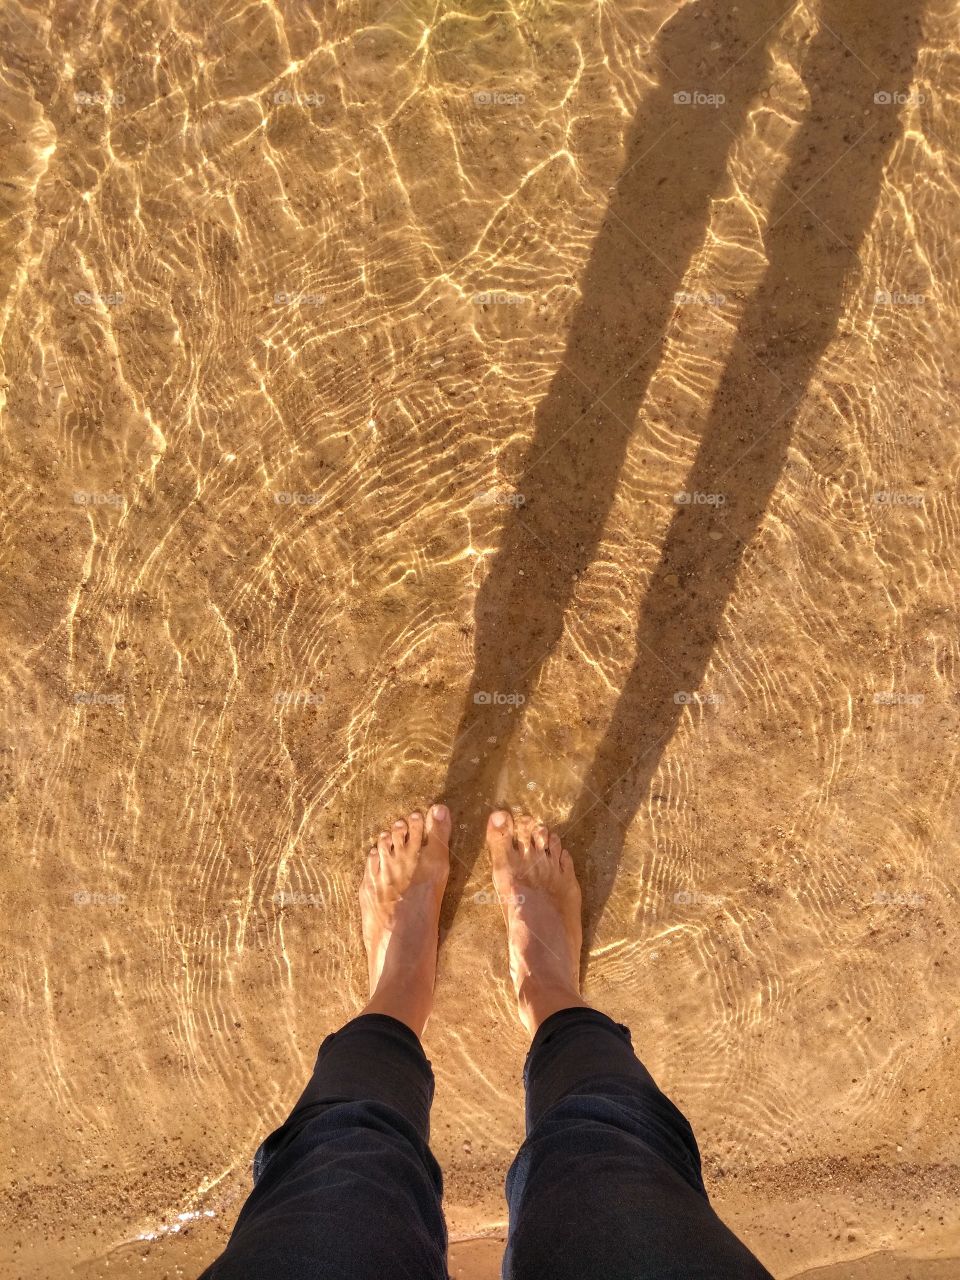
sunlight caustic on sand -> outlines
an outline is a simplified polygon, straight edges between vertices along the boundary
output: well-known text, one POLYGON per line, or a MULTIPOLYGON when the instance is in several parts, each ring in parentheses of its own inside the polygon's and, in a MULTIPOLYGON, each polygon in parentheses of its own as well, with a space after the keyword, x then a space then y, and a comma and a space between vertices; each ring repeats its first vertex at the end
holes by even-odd
POLYGON ((355 902, 364 846, 385 819, 443 796, 457 815, 436 1009, 425 1038, 439 1080, 433 1130, 454 1238, 502 1229, 502 1176, 522 1131, 523 1031, 511 1021, 502 930, 481 845, 485 807, 506 801, 562 828, 585 888, 587 997, 631 1026, 638 1053, 695 1122, 712 1198, 778 1276, 889 1251, 947 1257, 945 1223, 957 1220, 956 881, 960 549, 955 11, 940 0, 469 4, 392 3, 91 6, 11 1, 0 16, 0 310, 3 597, 4 977, 17 1032, 8 1145, 14 1153, 0 1270, 28 1279, 196 1271, 217 1252, 247 1190, 251 1152, 297 1097, 322 1037, 357 1009, 365 987, 355 902))

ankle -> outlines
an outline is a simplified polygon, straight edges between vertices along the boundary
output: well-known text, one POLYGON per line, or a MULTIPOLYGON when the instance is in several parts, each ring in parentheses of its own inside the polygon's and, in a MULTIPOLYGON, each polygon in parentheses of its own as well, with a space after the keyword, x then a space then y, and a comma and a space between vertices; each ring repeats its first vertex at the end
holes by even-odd
POLYGON ((436 979, 437 959, 436 950, 395 945, 388 949, 376 975, 371 975, 370 1000, 375 998, 395 1000, 413 996, 418 1004, 432 1000, 436 979))
POLYGON ((564 1009, 590 1006, 582 998, 578 989, 575 985, 555 981, 543 982, 528 976, 517 985, 518 1006, 521 1020, 532 1035, 547 1018, 564 1009))
POLYGON ((411 973, 385 973, 381 977, 361 1013, 379 1013, 392 1017, 408 1026, 419 1038, 422 1034, 433 1007, 433 982, 428 978, 411 973))

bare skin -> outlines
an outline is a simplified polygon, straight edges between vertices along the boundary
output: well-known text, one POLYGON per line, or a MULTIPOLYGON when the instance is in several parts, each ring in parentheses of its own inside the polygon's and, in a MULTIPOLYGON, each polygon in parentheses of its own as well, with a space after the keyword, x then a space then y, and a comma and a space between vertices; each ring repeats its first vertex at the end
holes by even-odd
MULTIPOLYGON (((370 998, 362 1012, 392 1015, 421 1036, 434 1003, 440 907, 449 872, 450 815, 444 805, 434 805, 425 817, 417 810, 380 833, 376 847, 370 848, 360 892, 362 927, 369 968, 370 998)), ((582 942, 580 890, 571 859, 557 835, 530 817, 513 818, 508 810, 492 813, 486 830, 494 883, 506 919, 510 971, 517 997, 520 1020, 532 1036, 547 1017, 562 1009, 586 1005, 579 992, 579 961, 582 942)))
POLYGON ((506 919, 510 973, 517 996, 519 1016, 531 1037, 546 1018, 562 1009, 587 1006, 580 996, 579 970, 582 941, 581 894, 571 858, 557 835, 531 817, 521 816, 515 821, 509 810, 499 810, 490 815, 486 836, 491 856, 494 884, 506 919))
POLYGON ((449 873, 450 812, 444 805, 433 805, 425 819, 418 810, 394 822, 392 829, 381 831, 376 845, 369 850, 360 893, 362 928, 369 968, 370 998, 362 1013, 384 1013, 404 1023, 420 1037, 431 1012, 436 974, 440 906, 449 873))

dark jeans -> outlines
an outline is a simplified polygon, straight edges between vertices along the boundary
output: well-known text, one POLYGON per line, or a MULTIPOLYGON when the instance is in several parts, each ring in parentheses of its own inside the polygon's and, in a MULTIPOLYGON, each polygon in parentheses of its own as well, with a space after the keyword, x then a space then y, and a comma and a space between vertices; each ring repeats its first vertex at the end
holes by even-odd
MULTIPOLYGON (((575 1008, 555 1013, 537 1031, 524 1068, 527 1137, 506 1177, 510 1224, 502 1274, 506 1280, 768 1280, 770 1274, 712 1211, 704 1188, 697 1145, 690 1125, 633 1054, 628 1031, 597 1011, 575 1008)), ((264 1142, 254 1160, 254 1189, 242 1209, 226 1250, 201 1276, 207 1280, 447 1280, 441 1172, 427 1144, 434 1078, 417 1036, 397 1020, 377 1014, 358 1017, 323 1042, 311 1080, 287 1121, 264 1142)))

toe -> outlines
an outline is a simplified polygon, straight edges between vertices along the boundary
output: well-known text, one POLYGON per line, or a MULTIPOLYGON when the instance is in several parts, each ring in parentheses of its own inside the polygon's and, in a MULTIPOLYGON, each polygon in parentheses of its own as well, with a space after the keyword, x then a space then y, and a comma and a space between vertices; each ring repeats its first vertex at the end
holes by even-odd
POLYGON ((384 830, 379 833, 377 844, 381 858, 385 860, 393 855, 393 848, 391 832, 384 830))
POLYGON ((413 811, 407 818, 408 837, 406 846, 414 853, 418 852, 423 842, 424 828, 424 819, 421 811, 413 811))
POLYGON ((495 857, 503 857, 514 848, 514 822, 510 810, 494 810, 488 820, 486 838, 489 849, 495 857))
POLYGON ((546 854, 549 846, 549 831, 545 824, 539 823, 534 827, 533 834, 533 843, 539 854, 546 854))
POLYGON ((562 852, 562 846, 560 838, 556 833, 550 831, 548 846, 549 852, 553 859, 559 862, 562 852))
POLYGON ((426 830, 428 837, 431 841, 436 841, 446 847, 449 843, 452 821, 449 809, 442 802, 431 806, 426 821, 426 830))
POLYGON ((523 814, 516 823, 516 840, 521 850, 525 855, 529 855, 535 847, 533 840, 534 831, 537 825, 532 817, 523 814))
POLYGON ((407 822, 403 819, 398 819, 392 824, 391 837, 393 849, 395 853, 399 853, 405 848, 408 831, 407 822))
POLYGON ((568 850, 562 848, 560 856, 560 869, 564 878, 571 880, 578 891, 579 889, 579 884, 573 860, 568 850))
POLYGON ((380 854, 378 848, 375 846, 369 849, 366 860, 365 871, 365 878, 372 881, 375 876, 380 872, 380 854))

